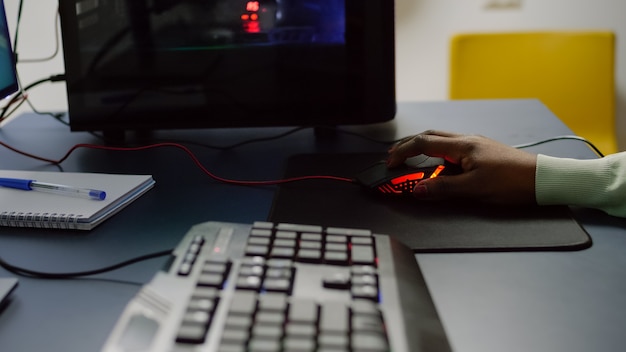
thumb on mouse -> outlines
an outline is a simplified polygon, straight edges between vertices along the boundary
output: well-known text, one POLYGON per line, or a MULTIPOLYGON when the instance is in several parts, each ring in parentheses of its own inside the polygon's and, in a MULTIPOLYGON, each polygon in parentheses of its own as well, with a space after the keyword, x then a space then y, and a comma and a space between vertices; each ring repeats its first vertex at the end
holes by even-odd
POLYGON ((424 180, 418 183, 414 188, 412 193, 414 197, 422 199, 430 199, 437 200, 450 198, 460 196, 454 191, 455 187, 456 181, 454 176, 444 176, 424 180))

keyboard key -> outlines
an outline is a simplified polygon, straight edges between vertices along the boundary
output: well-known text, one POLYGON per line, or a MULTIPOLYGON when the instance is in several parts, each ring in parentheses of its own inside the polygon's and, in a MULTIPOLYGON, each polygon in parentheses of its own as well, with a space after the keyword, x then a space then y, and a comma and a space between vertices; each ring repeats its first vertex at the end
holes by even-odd
POLYGON ((295 322, 290 322, 285 325, 285 336, 300 336, 315 337, 317 334, 317 329, 316 325, 312 324, 308 324, 295 322))
POLYGON ((248 349, 249 352, 276 352, 282 350, 280 349, 281 343, 280 345, 280 340, 274 339, 259 338, 255 338, 250 341, 248 349))
POLYGON ((321 242, 323 238, 321 233, 302 233, 300 237, 301 240, 304 241, 310 241, 321 242))
POLYGON ((382 320, 380 316, 366 315, 354 315, 351 320, 351 330, 354 332, 371 332, 375 333, 384 334, 385 332, 385 328, 382 320))
POLYGON ((240 344, 234 343, 230 341, 223 341, 218 348, 217 347, 218 352, 246 352, 247 349, 245 344, 243 343, 240 344))
POLYGON ((271 222, 255 221, 252 226, 253 228, 266 229, 272 229, 274 226, 275 225, 271 222))
POLYGON ((348 238, 347 236, 335 235, 329 235, 325 237, 327 243, 346 243, 348 242, 348 238))
POLYGON ((325 247, 325 250, 328 251, 336 251, 347 252, 348 248, 348 247, 347 243, 327 243, 325 247))
POLYGON ((258 309, 261 311, 276 311, 285 312, 288 306, 287 295, 280 293, 268 292, 259 296, 258 309))
POLYGON ((205 311, 197 311, 189 310, 183 317, 183 324, 188 325, 194 324, 205 325, 205 326, 209 324, 211 318, 211 314, 209 312, 205 311))
POLYGON ((322 252, 318 249, 306 249, 300 248, 297 253, 296 258, 296 260, 304 262, 321 262, 321 254, 322 252))
POLYGON ((202 267, 201 271, 204 273, 215 273, 224 274, 227 270, 227 265, 223 263, 222 263, 205 262, 202 267))
POLYGON ((377 273, 377 269, 373 266, 369 265, 352 265, 350 269, 352 274, 355 275, 375 274, 377 273))
POLYGON ((220 352, 246 352, 247 348, 245 344, 241 343, 241 344, 234 343, 229 341, 224 341, 219 345, 218 350, 220 352))
POLYGON ((265 257, 259 256, 247 256, 243 258, 242 257, 241 262, 242 266, 264 266, 266 261, 265 257))
POLYGON ((266 278, 263 282, 262 286, 264 290, 269 291, 289 293, 291 290, 291 279, 275 278, 266 278))
POLYGON ((334 274, 327 276, 322 279, 323 287, 327 288, 338 289, 346 289, 350 288, 351 282, 349 274, 339 273, 334 273, 334 274))
POLYGON ((194 236, 190 243, 190 245, 198 245, 202 246, 205 242, 205 238, 203 236, 197 235, 195 236, 194 236))
POLYGON ((290 268, 268 268, 266 272, 266 277, 269 278, 280 278, 291 279, 293 275, 293 270, 290 268))
POLYGON ((236 330, 249 330, 253 323, 253 318, 249 315, 229 314, 226 318, 224 325, 226 328, 236 330))
POLYGON ((285 316, 283 312, 259 311, 255 316, 255 322, 261 324, 282 325, 285 321, 285 316))
POLYGON ((250 236, 253 237, 253 236, 258 237, 271 237, 272 235, 272 231, 269 229, 265 229, 255 228, 250 231, 250 236))
POLYGON ((369 315, 380 316, 381 314, 377 304, 369 300, 358 299, 353 301, 351 305, 351 310, 353 315, 369 315))
POLYGON ((190 253, 197 255, 199 253, 202 246, 198 243, 194 243, 192 242, 189 247, 187 252, 190 253))
POLYGON ((191 262, 182 262, 179 267, 178 274, 182 276, 186 276, 190 274, 193 267, 191 262))
POLYGON ((349 335, 342 334, 326 333, 320 333, 318 336, 318 344, 320 348, 334 348, 341 349, 348 348, 349 344, 349 335))
POLYGON ((364 285, 377 286, 377 279, 375 275, 356 275, 352 276, 351 281, 353 285, 364 285))
POLYGON ((200 344, 204 342, 207 329, 205 325, 191 324, 182 324, 177 333, 176 340, 177 342, 195 344, 200 344))
POLYGON ((269 246, 259 245, 248 245, 246 248, 246 252, 245 252, 247 256, 266 256, 269 252, 269 246))
POLYGON ((352 244, 365 245, 370 245, 370 246, 374 244, 373 238, 371 237, 353 237, 351 238, 351 242, 352 244))
POLYGON ((283 330, 282 326, 270 324, 264 324, 256 323, 252 326, 251 335, 251 339, 269 339, 280 340, 283 334, 283 330))
POLYGON ((347 334, 349 330, 349 310, 345 303, 341 302, 324 302, 320 307, 320 315, 319 330, 321 333, 338 334, 347 334))
POLYGON ((284 223, 280 223, 276 225, 276 229, 279 230, 291 231, 302 232, 321 233, 323 229, 321 226, 311 225, 294 224, 284 223))
POLYGON ((267 267, 276 268, 291 268, 293 265, 293 261, 290 259, 285 259, 273 258, 267 260, 266 265, 267 267))
POLYGON ((369 299, 373 301, 378 301, 378 291, 377 287, 369 285, 363 285, 359 286, 353 285, 351 288, 352 297, 354 298, 358 298, 369 299))
POLYGON ((296 244, 296 240, 294 239, 278 239, 278 238, 273 241, 273 246, 276 247, 288 247, 295 248, 296 244))
POLYGON ((356 236, 362 236, 367 237, 372 236, 372 234, 370 230, 364 229, 355 229, 345 228, 327 227, 326 232, 330 235, 335 235, 356 236))
POLYGON ((351 256, 353 264, 360 264, 373 265, 375 262, 375 258, 374 251, 372 246, 362 245, 357 245, 353 244, 351 247, 351 256))
POLYGON ((300 249, 312 249, 321 250, 322 248, 322 242, 320 241, 310 241, 306 240, 308 241, 300 241, 300 249))
POLYGON ((233 295, 230 307, 229 308, 229 312, 233 314, 252 315, 255 311, 257 302, 255 293, 250 291, 243 291, 237 290, 233 295))
POLYGON ((261 278, 258 276, 240 276, 237 278, 236 285, 236 289, 253 290, 257 291, 260 289, 261 285, 261 278))
POLYGON ((249 339, 250 335, 248 330, 238 329, 226 328, 222 331, 221 338, 221 344, 226 342, 232 344, 244 345, 247 341, 249 339))
POLYGON ((269 246, 271 242, 271 239, 267 237, 250 237, 247 242, 250 245, 256 245, 265 246, 269 246))
POLYGON ((248 266, 243 266, 243 264, 240 268, 239 272, 239 276, 258 276, 260 277, 264 275, 264 271, 265 271, 264 267, 260 265, 248 266))
POLYGON ((316 344, 314 339, 309 337, 295 336, 289 336, 284 339, 283 344, 285 351, 294 352, 314 352, 316 348, 316 344))
POLYGON ((290 239, 295 241, 295 240, 297 237, 297 233, 294 231, 276 231, 275 236, 276 239, 290 239))
POLYGON ((355 332, 351 336, 352 349, 356 351, 381 352, 386 352, 390 350, 389 346, 386 339, 383 335, 366 332, 355 332))
POLYGON ((324 261, 330 264, 343 265, 348 265, 348 254, 345 252, 325 251, 324 254, 324 261))
POLYGON ((273 247, 270 253, 270 257, 273 258, 293 258, 295 254, 295 250, 294 248, 284 247, 273 247))
POLYGON ((317 323, 318 313, 318 308, 316 302, 311 299, 292 299, 292 300, 289 306, 288 315, 288 321, 293 322, 315 324, 317 323))

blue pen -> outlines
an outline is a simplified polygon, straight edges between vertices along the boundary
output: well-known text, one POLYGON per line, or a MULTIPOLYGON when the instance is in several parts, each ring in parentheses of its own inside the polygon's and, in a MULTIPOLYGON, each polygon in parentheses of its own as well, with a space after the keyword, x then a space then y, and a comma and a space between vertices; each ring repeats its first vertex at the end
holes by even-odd
POLYGON ((0 178, 0 186, 25 190, 31 190, 57 194, 61 195, 100 200, 104 200, 107 196, 105 191, 75 187, 71 186, 39 182, 35 180, 10 178, 0 178))

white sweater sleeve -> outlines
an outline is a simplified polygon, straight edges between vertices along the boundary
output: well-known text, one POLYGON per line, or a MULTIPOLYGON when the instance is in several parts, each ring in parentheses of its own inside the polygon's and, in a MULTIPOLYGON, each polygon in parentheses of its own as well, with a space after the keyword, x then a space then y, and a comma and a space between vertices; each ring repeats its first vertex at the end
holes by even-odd
POLYGON ((537 203, 541 205, 547 205, 562 204, 600 209, 614 216, 626 217, 626 151, 621 153, 613 154, 600 159, 584 160, 550 157, 545 155, 538 154, 535 179, 535 192, 537 203))

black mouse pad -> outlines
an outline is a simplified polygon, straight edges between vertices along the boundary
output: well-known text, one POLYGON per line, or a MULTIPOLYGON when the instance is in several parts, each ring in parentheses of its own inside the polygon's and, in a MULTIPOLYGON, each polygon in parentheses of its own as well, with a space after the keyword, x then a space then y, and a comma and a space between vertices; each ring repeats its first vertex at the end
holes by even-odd
MULTIPOLYGON (((565 206, 549 206, 509 207, 482 205, 468 202, 420 202, 411 198, 392 198, 367 192, 359 186, 346 182, 327 180, 309 180, 281 185, 276 193, 268 221, 370 229, 374 232, 393 236, 417 252, 517 251, 556 250, 577 250, 587 248, 591 245, 591 239, 573 217, 569 208, 565 206)), ((288 160, 285 177, 311 175, 331 175, 351 178, 370 164, 384 158, 385 154, 307 154, 294 156, 288 160)))

